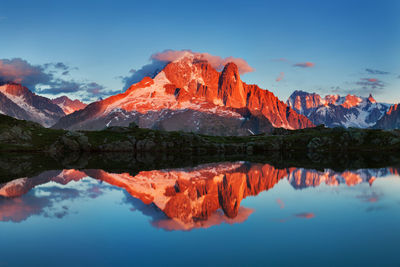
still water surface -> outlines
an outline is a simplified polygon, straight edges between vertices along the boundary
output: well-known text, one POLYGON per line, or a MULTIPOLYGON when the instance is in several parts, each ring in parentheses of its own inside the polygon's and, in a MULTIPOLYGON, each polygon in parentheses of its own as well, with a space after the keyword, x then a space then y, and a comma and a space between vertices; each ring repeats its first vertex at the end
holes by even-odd
POLYGON ((400 214, 400 179, 397 168, 364 169, 340 171, 297 168, 277 168, 272 165, 242 161, 204 164, 187 168, 144 171, 134 174, 109 172, 99 169, 69 169, 45 171, 35 177, 23 177, 0 184, 0 266, 82 266, 123 265, 128 266, 159 265, 246 265, 333 266, 344 265, 399 266, 400 214))

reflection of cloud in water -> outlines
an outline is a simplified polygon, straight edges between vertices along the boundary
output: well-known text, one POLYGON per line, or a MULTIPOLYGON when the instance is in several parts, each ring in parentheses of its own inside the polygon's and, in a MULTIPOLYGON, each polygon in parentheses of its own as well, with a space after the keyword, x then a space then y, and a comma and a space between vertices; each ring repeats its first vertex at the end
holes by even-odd
POLYGON ((21 196, 8 198, 0 197, 0 221, 4 221, 21 222, 34 215, 40 215, 47 218, 62 218, 70 213, 69 205, 71 201, 97 197, 102 194, 106 187, 110 188, 110 186, 106 184, 101 184, 97 181, 90 178, 88 179, 82 179, 79 183, 72 182, 64 186, 51 182, 45 184, 34 188, 27 193, 21 196))
POLYGON ((17 198, 0 198, 0 221, 7 221, 20 222, 24 220, 33 215, 37 215, 42 214, 45 207, 51 206, 51 203, 49 199, 45 197, 37 197, 32 191, 27 194, 17 198))
POLYGON ((284 209, 285 205, 283 201, 282 200, 278 198, 276 201, 280 208, 283 209, 284 209))
POLYGON ((297 213, 289 217, 284 218, 280 219, 277 219, 275 220, 281 223, 284 223, 292 220, 295 219, 299 218, 300 219, 311 219, 315 217, 315 214, 311 212, 299 212, 301 213, 297 213))
POLYGON ((315 217, 315 214, 313 213, 307 212, 303 212, 301 213, 295 214, 295 217, 299 218, 310 219, 315 217))
POLYGON ((383 196, 382 192, 381 194, 380 192, 379 194, 373 191, 371 192, 367 192, 363 191, 362 194, 355 196, 359 199, 364 202, 373 203, 378 202, 383 196))

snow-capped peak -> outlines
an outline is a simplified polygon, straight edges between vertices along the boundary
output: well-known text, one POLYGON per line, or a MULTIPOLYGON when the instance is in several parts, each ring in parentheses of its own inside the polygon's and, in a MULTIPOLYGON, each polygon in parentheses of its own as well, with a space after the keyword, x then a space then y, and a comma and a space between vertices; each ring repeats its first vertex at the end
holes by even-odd
POLYGON ((382 103, 378 103, 371 95, 368 97, 361 97, 354 95, 341 96, 339 95, 326 95, 323 99, 320 95, 313 93, 308 93, 301 91, 295 91, 289 98, 287 102, 290 107, 291 107, 299 113, 307 116, 315 124, 324 124, 329 127, 335 127, 339 126, 350 127, 356 127, 365 128, 373 126, 385 113, 388 109, 389 105, 382 103))

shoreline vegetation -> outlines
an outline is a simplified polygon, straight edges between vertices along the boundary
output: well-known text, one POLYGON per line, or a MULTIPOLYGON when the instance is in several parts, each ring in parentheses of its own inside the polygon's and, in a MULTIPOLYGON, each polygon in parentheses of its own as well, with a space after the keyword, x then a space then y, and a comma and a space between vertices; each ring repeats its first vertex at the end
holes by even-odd
POLYGON ((101 153, 105 152, 158 153, 177 153, 200 156, 213 154, 230 155, 244 154, 249 155, 255 155, 273 152, 337 153, 360 152, 386 152, 395 153, 400 151, 400 130, 390 130, 347 128, 327 128, 322 125, 312 128, 297 130, 288 130, 280 128, 274 129, 272 133, 248 136, 210 136, 184 132, 170 132, 139 128, 133 122, 127 127, 113 126, 100 131, 70 131, 45 128, 34 122, 19 120, 0 114, 0 152, 42 152, 57 157, 69 152, 101 153))

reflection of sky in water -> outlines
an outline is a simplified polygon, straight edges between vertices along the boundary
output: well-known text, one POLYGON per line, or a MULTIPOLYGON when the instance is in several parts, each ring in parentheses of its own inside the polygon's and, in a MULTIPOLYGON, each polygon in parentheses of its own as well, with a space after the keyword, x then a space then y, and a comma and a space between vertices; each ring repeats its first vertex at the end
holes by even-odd
POLYGON ((249 196, 243 200, 237 217, 232 219, 226 217, 220 209, 215 212, 205 221, 196 222, 191 231, 169 231, 176 229, 185 230, 171 220, 154 204, 147 205, 122 189, 88 177, 63 185, 52 181, 36 187, 20 197, 7 199, 0 198, 0 235, 4 241, 0 246, 1 255, 0 265, 14 264, 49 265, 141 265, 145 264, 172 265, 188 263, 201 264, 249 265, 259 263, 278 265, 284 264, 307 265, 395 265, 400 263, 397 256, 400 237, 400 178, 390 175, 382 179, 376 179, 372 185, 366 182, 353 186, 343 184, 332 187, 323 183, 319 186, 295 189, 291 180, 282 179, 270 190, 261 192, 256 196, 249 196))

